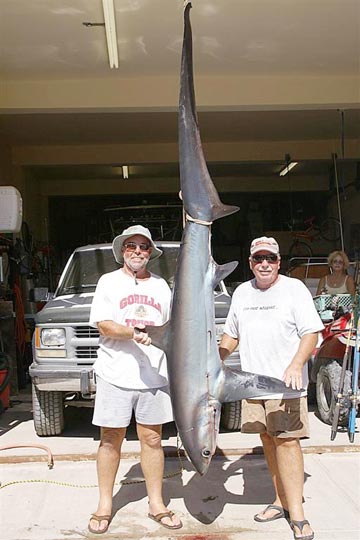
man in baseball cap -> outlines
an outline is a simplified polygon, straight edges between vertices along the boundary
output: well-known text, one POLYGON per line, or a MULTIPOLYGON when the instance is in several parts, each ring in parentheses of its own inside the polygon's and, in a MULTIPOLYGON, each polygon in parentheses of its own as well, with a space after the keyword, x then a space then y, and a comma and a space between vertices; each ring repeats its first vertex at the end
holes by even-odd
POLYGON ((286 386, 294 390, 243 401, 241 415, 242 433, 259 433, 274 486, 275 498, 260 512, 253 517, 255 521, 264 523, 287 517, 296 539, 313 540, 314 534, 309 523, 305 518, 302 502, 304 478, 303 458, 299 439, 309 438, 309 428, 306 392, 308 381, 307 363, 317 342, 318 333, 324 327, 315 308, 311 294, 302 281, 279 274, 280 262, 280 252, 278 243, 274 238, 263 236, 253 240, 250 247, 249 266, 255 278, 238 285, 233 295, 220 346, 220 355, 223 361, 239 346, 242 370, 283 380, 286 386))

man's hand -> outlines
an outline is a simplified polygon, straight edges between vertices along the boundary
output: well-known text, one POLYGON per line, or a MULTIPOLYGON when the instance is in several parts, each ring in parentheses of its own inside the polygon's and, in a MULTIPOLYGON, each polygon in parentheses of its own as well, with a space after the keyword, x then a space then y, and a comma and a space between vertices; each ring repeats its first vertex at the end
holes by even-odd
POLYGON ((303 388, 302 383, 303 385, 302 376, 302 371, 303 365, 297 365, 292 362, 285 371, 282 379, 287 387, 290 387, 295 390, 300 390, 303 388))
POLYGON ((135 342, 139 343, 140 344, 148 346, 151 345, 151 339, 148 335, 144 330, 145 327, 140 328, 139 326, 134 328, 133 338, 135 342))
POLYGON ((290 387, 295 390, 299 390, 303 389, 303 381, 302 372, 304 366, 309 359, 316 345, 317 341, 318 333, 310 333, 302 336, 300 342, 298 350, 293 359, 285 371, 282 379, 285 383, 287 387, 290 387))
POLYGON ((240 342, 236 339, 231 337, 225 333, 224 333, 221 340, 219 347, 219 354, 222 361, 223 361, 235 350, 239 343, 240 342))

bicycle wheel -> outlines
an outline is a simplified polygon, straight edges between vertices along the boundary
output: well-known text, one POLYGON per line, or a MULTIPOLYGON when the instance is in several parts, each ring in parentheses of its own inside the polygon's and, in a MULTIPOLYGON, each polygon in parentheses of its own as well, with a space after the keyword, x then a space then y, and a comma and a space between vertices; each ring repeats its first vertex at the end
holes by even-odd
POLYGON ((340 238, 341 234, 341 226, 339 220, 335 218, 330 217, 322 221, 319 228, 321 237, 326 240, 331 241, 336 241, 340 238))
POLYGON ((311 249, 310 245, 305 242, 295 240, 291 245, 289 249, 289 259, 293 257, 311 257, 313 254, 312 247, 311 249))

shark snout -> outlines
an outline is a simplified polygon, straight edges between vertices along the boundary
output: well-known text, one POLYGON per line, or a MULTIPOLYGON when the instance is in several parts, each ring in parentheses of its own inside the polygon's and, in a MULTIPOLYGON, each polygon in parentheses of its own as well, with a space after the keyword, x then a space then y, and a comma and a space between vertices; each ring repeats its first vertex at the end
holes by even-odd
POLYGON ((200 475, 205 475, 210 465, 213 454, 209 448, 204 448, 198 456, 198 460, 196 458, 192 460, 194 466, 196 470, 200 475))
POLYGON ((211 462, 211 460, 216 450, 216 434, 218 430, 219 415, 214 415, 214 408, 210 406, 206 406, 204 407, 200 407, 197 419, 193 428, 185 433, 180 433, 181 439, 186 450, 191 456, 191 460, 196 470, 200 475, 204 475, 207 471, 211 462))
POLYGON ((207 471, 211 462, 212 457, 215 451, 216 446, 211 447, 209 437, 203 437, 204 434, 202 430, 192 429, 193 430, 178 431, 185 450, 191 457, 191 461, 195 469, 200 475, 204 475, 207 471))

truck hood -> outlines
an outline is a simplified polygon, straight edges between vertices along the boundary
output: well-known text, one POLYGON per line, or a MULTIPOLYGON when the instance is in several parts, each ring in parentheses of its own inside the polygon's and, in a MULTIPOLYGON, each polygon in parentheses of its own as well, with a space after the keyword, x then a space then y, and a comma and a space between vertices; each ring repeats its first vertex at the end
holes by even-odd
MULTIPOLYGON (((93 295, 92 293, 84 293, 82 294, 63 295, 48 301, 41 311, 36 314, 36 324, 57 323, 85 323, 89 321, 90 311, 93 295)), ((230 297, 223 294, 217 294, 215 297, 215 316, 217 319, 222 318, 226 318, 229 309, 230 301, 230 297)))
POLYGON ((42 310, 36 314, 36 324, 57 323, 79 323, 88 322, 89 320, 91 304, 93 299, 93 294, 85 293, 87 294, 76 294, 60 296, 49 301, 46 304, 42 310))
POLYGON ((222 293, 220 294, 216 294, 215 292, 214 304, 215 302, 215 318, 218 319, 222 318, 226 318, 230 307, 231 302, 231 298, 227 295, 222 293))

